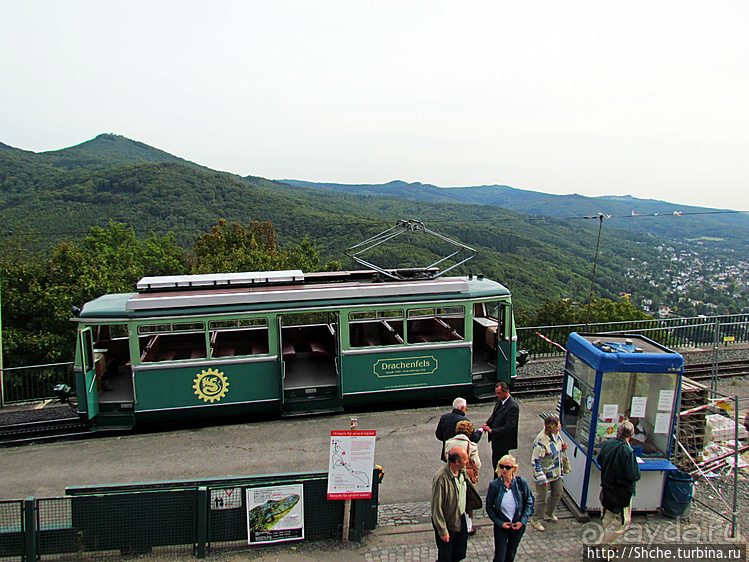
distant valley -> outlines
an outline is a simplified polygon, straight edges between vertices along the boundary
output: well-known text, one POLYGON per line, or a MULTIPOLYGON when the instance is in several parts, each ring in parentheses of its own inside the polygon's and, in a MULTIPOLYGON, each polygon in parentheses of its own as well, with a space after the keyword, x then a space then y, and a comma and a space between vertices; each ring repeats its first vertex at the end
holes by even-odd
MULTIPOLYGON (((27 251, 42 252, 62 242, 79 240, 91 226, 106 226, 110 220, 129 224, 140 234, 173 232, 180 244, 189 249, 195 239, 222 218, 236 222, 272 221, 281 243, 298 243, 308 235, 326 260, 340 260, 345 268, 354 266, 344 258, 342 250, 394 224, 396 219, 412 218, 424 221, 431 228, 479 249, 479 256, 462 271, 480 272, 507 285, 514 294, 518 314, 530 313, 546 299, 587 300, 594 262, 597 258, 593 297, 616 300, 623 297, 655 314, 662 310, 681 315, 749 311, 747 268, 749 252, 749 219, 746 215, 625 197, 556 196, 497 185, 449 188, 401 182, 352 186, 245 177, 209 169, 134 140, 108 134, 62 150, 39 153, 20 150, 0 143, 0 217, 4 249, 21 246, 27 251), (596 257, 599 225, 601 229, 600 249, 596 257), (600 225, 599 213, 606 217, 600 225)), ((412 240, 385 257, 395 266, 411 266, 433 256, 429 245, 412 240)))

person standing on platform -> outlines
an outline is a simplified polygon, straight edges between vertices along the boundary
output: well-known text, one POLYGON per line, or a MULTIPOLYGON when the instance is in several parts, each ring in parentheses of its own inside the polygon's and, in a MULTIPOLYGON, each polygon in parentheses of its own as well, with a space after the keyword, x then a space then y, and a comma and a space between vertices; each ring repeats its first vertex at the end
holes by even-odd
POLYGON ((525 532, 527 523, 534 512, 534 498, 525 479, 516 475, 517 463, 514 457, 508 454, 502 457, 498 462, 497 470, 501 475, 489 484, 486 502, 486 512, 494 524, 494 535, 495 551, 493 562, 512 562, 515 557, 519 544, 525 532))
MULTIPOLYGON (((442 442, 441 459, 446 462, 445 447, 446 441, 452 438, 456 435, 456 427, 459 422, 464 421, 470 421, 466 416, 467 406, 467 402, 464 398, 458 397, 453 402, 453 410, 441 416, 435 431, 435 436, 442 442)), ((474 443, 478 443, 482 435, 483 429, 479 429, 474 431, 468 438, 474 443)))
POLYGON ((554 415, 549 415, 544 420, 544 428, 535 438, 531 458, 536 493, 535 498, 535 514, 530 523, 539 531, 545 530, 542 520, 553 521, 559 521, 554 512, 563 494, 563 484, 562 475, 570 472, 570 463, 566 456, 567 446, 559 434, 560 430, 560 419, 554 415))
POLYGON ((608 440, 602 447, 597 457, 597 461, 601 468, 601 488, 600 498, 604 511, 602 523, 604 530, 602 544, 612 544, 625 533, 631 522, 631 508, 632 498, 635 493, 635 484, 640 478, 640 471, 634 450, 629 443, 634 431, 634 425, 629 421, 624 421, 619 424, 616 437, 608 440))
POLYGON ((492 448, 492 465, 495 470, 500 459, 518 446, 517 438, 518 436, 519 406, 510 395, 508 383, 500 382, 495 385, 495 393, 497 401, 491 415, 483 426, 483 430, 488 433, 488 437, 492 448))
POLYGON ((434 475, 432 485, 431 510, 431 518, 438 550, 438 562, 459 562, 465 558, 467 549, 467 524, 465 515, 468 486, 473 487, 466 477, 465 468, 469 456, 464 448, 456 447, 449 450, 447 456, 447 464, 434 475))
MULTIPOLYGON (((465 449, 469 455, 466 464, 466 476, 474 485, 478 484, 479 469, 481 468, 481 461, 479 456, 478 445, 470 441, 469 437, 474 433, 474 427, 470 421, 462 421, 457 424, 456 431, 456 435, 445 443, 445 452, 453 449, 457 447, 465 449)), ((466 518, 468 535, 471 536, 475 534, 476 530, 473 526, 472 519, 473 515, 471 511, 466 509, 466 518)))

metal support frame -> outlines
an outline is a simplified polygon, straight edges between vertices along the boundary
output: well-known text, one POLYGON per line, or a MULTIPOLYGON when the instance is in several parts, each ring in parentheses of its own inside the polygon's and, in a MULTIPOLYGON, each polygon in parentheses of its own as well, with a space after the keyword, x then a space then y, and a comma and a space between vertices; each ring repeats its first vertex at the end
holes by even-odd
POLYGON ((378 272, 394 280, 411 279, 416 277, 432 279, 440 276, 470 260, 477 254, 477 250, 426 228, 423 222, 415 220, 397 220, 396 225, 345 250, 344 254, 363 266, 378 272), (443 257, 431 264, 423 267, 408 269, 410 276, 404 275, 402 270, 388 270, 364 259, 361 255, 374 248, 403 234, 424 232, 458 248, 452 253, 443 257), (471 252, 468 256, 447 268, 440 271, 435 268, 444 262, 454 258, 464 252, 471 252))

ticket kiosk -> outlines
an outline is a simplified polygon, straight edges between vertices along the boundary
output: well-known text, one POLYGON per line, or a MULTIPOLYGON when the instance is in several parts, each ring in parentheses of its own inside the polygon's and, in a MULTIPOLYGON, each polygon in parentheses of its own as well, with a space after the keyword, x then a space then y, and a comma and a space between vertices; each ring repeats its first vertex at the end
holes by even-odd
POLYGON ((666 474, 677 468, 670 462, 678 400, 683 372, 683 357, 647 338, 636 335, 572 334, 568 338, 562 397, 560 407, 562 432, 568 444, 568 457, 573 471, 564 477, 564 487, 582 511, 600 511, 600 468, 595 459, 606 440, 615 437, 618 424, 628 418, 635 426, 635 434, 630 442, 636 453, 641 473, 632 506, 633 511, 658 511, 660 507, 666 474))

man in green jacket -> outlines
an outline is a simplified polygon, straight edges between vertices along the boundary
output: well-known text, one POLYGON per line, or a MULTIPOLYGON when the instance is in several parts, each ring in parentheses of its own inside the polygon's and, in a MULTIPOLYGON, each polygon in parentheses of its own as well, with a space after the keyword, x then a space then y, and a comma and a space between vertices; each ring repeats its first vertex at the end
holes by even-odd
POLYGON ((611 544, 623 534, 629 526, 631 521, 631 504, 635 491, 635 482, 640 479, 640 472, 635 453, 630 444, 630 439, 634 433, 634 425, 629 421, 624 421, 618 425, 616 437, 607 441, 602 447, 596 460, 601 468, 601 485, 602 489, 600 497, 604 512, 602 524, 604 528, 604 535, 601 544, 611 544))
POLYGON ((432 484, 431 515, 438 551, 438 562, 459 562, 465 558, 467 549, 467 525, 465 516, 467 489, 469 485, 465 472, 465 467, 468 460, 467 451, 460 447, 454 447, 447 452, 447 464, 434 475, 432 484))

